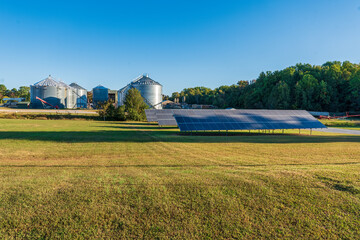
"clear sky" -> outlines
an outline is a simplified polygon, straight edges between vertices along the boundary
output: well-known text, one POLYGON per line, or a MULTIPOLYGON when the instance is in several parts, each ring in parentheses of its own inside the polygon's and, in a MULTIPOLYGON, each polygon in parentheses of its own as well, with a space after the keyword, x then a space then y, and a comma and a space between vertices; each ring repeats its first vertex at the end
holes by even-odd
POLYGON ((261 71, 274 71, 299 63, 322 64, 327 61, 342 60, 360 63, 360 0, 213 0, 101 0, 96 1, 86 0, 0 0, 0 83, 10 88, 32 84, 51 75, 67 83, 76 82, 89 90, 100 84, 112 89, 120 89, 139 75, 145 73, 163 85, 165 95, 188 87, 203 86, 213 88, 223 85, 231 85, 240 80, 256 79, 261 71))

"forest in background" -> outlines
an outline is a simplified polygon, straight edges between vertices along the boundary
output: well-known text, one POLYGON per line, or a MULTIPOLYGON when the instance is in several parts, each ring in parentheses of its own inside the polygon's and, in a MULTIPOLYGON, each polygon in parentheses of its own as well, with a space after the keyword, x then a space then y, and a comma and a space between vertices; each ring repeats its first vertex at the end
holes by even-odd
POLYGON ((262 72, 257 79, 250 82, 242 80, 231 86, 221 86, 213 90, 205 87, 201 87, 187 88, 180 92, 174 92, 168 99, 173 100, 177 98, 182 99, 189 104, 205 104, 214 105, 220 108, 270 109, 302 109, 310 111, 322 111, 337 112, 360 111, 360 64, 355 64, 348 61, 343 62, 335 61, 333 62, 327 62, 321 65, 300 64, 277 71, 262 72))
POLYGON ((25 98, 25 101, 30 101, 30 87, 24 86, 19 87, 19 89, 14 88, 12 89, 7 89, 5 85, 1 84, 0 85, 0 103, 4 102, 3 101, 3 98, 7 97, 10 98, 25 98))

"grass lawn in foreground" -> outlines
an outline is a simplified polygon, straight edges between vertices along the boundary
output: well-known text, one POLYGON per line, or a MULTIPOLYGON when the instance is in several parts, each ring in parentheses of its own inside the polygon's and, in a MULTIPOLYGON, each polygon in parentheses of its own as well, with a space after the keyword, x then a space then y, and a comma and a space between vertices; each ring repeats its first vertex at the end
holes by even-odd
POLYGON ((250 134, 234 136, 207 136, 179 135, 177 128, 160 128, 156 125, 145 123, 51 120, 12 120, 0 119, 0 238, 72 239, 81 238, 164 238, 197 239, 247 238, 358 239, 360 234, 360 136, 343 135, 314 132, 312 136, 303 130, 304 135, 297 135, 298 131, 288 132, 293 134, 250 134))

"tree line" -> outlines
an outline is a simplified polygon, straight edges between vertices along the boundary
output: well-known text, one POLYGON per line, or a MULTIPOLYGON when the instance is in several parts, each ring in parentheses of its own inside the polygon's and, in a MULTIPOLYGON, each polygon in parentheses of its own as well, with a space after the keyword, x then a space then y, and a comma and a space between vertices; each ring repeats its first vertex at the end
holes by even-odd
POLYGON ((3 98, 7 97, 12 98, 25 98, 25 101, 30 101, 30 87, 24 86, 22 86, 17 89, 15 88, 11 89, 7 89, 5 85, 1 84, 0 85, 0 103, 4 102, 3 101, 3 98))
POLYGON ((214 105, 220 108, 270 109, 302 109, 312 111, 346 112, 351 111, 360 111, 360 64, 355 64, 348 61, 343 62, 335 61, 333 62, 327 62, 322 65, 299 64, 274 72, 269 71, 260 73, 258 78, 252 81, 240 81, 236 84, 229 86, 221 86, 213 90, 209 88, 203 87, 187 88, 180 92, 173 93, 169 99, 173 100, 177 98, 181 99, 189 104, 205 104, 214 105))

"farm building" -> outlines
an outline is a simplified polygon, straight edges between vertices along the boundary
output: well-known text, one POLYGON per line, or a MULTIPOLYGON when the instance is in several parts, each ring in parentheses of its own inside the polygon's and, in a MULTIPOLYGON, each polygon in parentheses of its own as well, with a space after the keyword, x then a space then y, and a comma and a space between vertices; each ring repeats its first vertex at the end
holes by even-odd
POLYGON ((79 85, 75 83, 73 83, 69 86, 73 88, 76 100, 76 108, 87 108, 87 90, 79 85))
POLYGON ((131 88, 135 88, 138 89, 145 102, 149 107, 157 109, 161 109, 162 107, 161 103, 162 101, 162 85, 159 83, 150 78, 147 74, 145 75, 146 74, 140 76, 136 79, 123 88, 118 91, 118 106, 124 105, 125 98, 127 93, 131 88))
POLYGON ((118 99, 117 90, 110 90, 109 88, 108 95, 109 100, 110 100, 117 105, 118 101, 118 99))
POLYGON ((50 74, 47 78, 40 81, 30 86, 30 99, 32 108, 45 108, 43 107, 50 108, 74 108, 75 102, 73 95, 73 89, 69 86, 64 83, 56 81, 50 74))
POLYGON ((109 100, 109 89, 101 85, 96 86, 98 87, 93 88, 92 93, 93 91, 93 102, 95 106, 105 102, 109 100))

